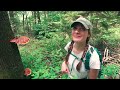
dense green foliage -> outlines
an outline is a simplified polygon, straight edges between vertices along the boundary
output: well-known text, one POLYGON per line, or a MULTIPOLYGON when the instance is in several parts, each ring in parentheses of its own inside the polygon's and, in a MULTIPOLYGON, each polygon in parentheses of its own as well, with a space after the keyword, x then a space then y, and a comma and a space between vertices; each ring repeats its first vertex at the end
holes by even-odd
POLYGON ((66 50, 63 50, 65 45, 67 41, 64 37, 63 35, 64 35, 63 33, 59 33, 55 34, 56 33, 52 34, 52 33, 50 34, 54 37, 50 39, 45 39, 38 41, 40 40, 31 39, 31 41, 28 45, 20 47, 21 47, 20 50, 21 56, 25 67, 31 68, 32 72, 32 77, 35 79, 50 79, 59 78, 58 76, 60 71, 60 67, 66 52, 64 51, 66 50))
MULTIPOLYGON (((106 46, 107 47, 109 48, 111 52, 114 52, 114 48, 119 48, 120 44, 120 38, 119 36, 120 32, 119 28, 120 28, 119 22, 120 24, 120 16, 118 15, 119 11, 99 11, 101 12, 93 11, 28 11, 30 12, 23 11, 25 12, 19 11, 14 12, 14 17, 15 18, 11 17, 11 24, 16 27, 14 28, 13 28, 15 35, 18 36, 24 35, 30 37, 30 41, 27 45, 23 46, 19 46, 19 48, 23 63, 25 68, 29 67, 32 71, 31 79, 52 79, 63 78, 67 78, 67 75, 62 75, 62 77, 58 76, 60 75, 59 71, 60 73, 61 64, 63 60, 62 59, 66 54, 65 49, 64 51, 64 46, 70 41, 71 35, 70 24, 71 26, 72 21, 76 20, 81 15, 89 19, 93 24, 92 36, 90 40, 90 44, 91 44, 102 50, 104 50, 106 46)), ((102 73, 105 75, 109 75, 109 74, 106 70, 110 68, 111 67, 102 67, 105 68, 102 73)))
POLYGON ((109 65, 103 66, 102 70, 102 74, 100 78, 103 79, 110 79, 108 78, 113 79, 120 79, 116 77, 119 75, 120 70, 120 66, 119 66, 115 64, 111 64, 109 65))

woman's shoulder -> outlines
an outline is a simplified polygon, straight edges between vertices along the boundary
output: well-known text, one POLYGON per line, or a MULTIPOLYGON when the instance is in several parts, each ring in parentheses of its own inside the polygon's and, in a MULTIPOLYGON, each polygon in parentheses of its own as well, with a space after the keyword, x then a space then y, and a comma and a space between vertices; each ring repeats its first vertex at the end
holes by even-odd
POLYGON ((89 48, 88 49, 91 54, 98 55, 97 52, 98 49, 95 47, 89 44, 89 48))
POLYGON ((67 52, 70 45, 71 41, 69 41, 64 48, 67 52))
POLYGON ((97 49, 97 48, 92 45, 88 44, 88 49, 90 50, 94 49, 92 50, 97 49))
POLYGON ((89 44, 88 45, 88 50, 91 54, 92 52, 93 54, 94 48, 95 47, 89 44))
POLYGON ((89 66, 90 64, 90 68, 95 69, 100 69, 100 58, 98 52, 96 50, 97 48, 93 46, 91 46, 90 44, 89 49, 91 53, 90 62, 89 66))

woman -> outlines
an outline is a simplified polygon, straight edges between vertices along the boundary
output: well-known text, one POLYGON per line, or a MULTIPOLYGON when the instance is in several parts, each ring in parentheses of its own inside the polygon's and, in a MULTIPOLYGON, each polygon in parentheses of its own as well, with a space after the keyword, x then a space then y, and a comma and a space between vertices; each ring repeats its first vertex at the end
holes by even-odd
POLYGON ((69 77, 69 78, 74 79, 97 79, 100 67, 100 59, 98 53, 94 50, 90 58, 90 62, 89 65, 90 69, 88 71, 85 67, 85 63, 84 62, 86 59, 86 53, 91 50, 89 49, 94 46, 89 45, 88 42, 91 36, 91 32, 90 32, 92 28, 92 25, 90 21, 82 17, 81 17, 79 18, 75 21, 73 22, 71 26, 72 30, 72 41, 68 43, 65 47, 65 50, 69 52, 68 53, 66 57, 64 62, 62 63, 61 70, 63 73, 67 73, 69 77))

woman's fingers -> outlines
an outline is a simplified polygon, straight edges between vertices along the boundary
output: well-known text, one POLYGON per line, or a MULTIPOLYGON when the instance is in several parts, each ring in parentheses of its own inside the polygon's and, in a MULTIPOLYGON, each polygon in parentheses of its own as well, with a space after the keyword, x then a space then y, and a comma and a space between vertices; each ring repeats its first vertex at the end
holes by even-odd
POLYGON ((69 71, 70 70, 66 69, 61 72, 63 73, 69 73, 69 71))
POLYGON ((63 62, 62 65, 61 72, 64 73, 69 73, 69 70, 65 62, 63 62))

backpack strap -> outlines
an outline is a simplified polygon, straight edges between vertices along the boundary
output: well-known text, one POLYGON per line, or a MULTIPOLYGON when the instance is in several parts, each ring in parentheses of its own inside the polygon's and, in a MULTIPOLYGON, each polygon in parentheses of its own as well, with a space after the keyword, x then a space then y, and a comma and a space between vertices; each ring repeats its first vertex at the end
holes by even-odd
POLYGON ((88 71, 90 69, 89 65, 91 54, 89 50, 86 54, 86 58, 85 56, 86 59, 84 63, 85 65, 85 67, 88 71))
POLYGON ((89 65, 91 56, 94 50, 98 53, 101 65, 102 65, 102 56, 99 50, 98 52, 98 49, 93 47, 92 47, 90 47, 90 49, 86 54, 85 67, 88 71, 90 69, 89 65))
POLYGON ((94 49, 93 47, 90 47, 90 51, 89 49, 87 53, 86 52, 86 56, 85 59, 86 57, 85 63, 85 67, 88 71, 90 69, 89 65, 91 54, 93 53, 94 49))
POLYGON ((94 48, 96 51, 98 53, 101 64, 102 64, 103 60, 102 59, 102 55, 100 51, 96 48, 94 48))

